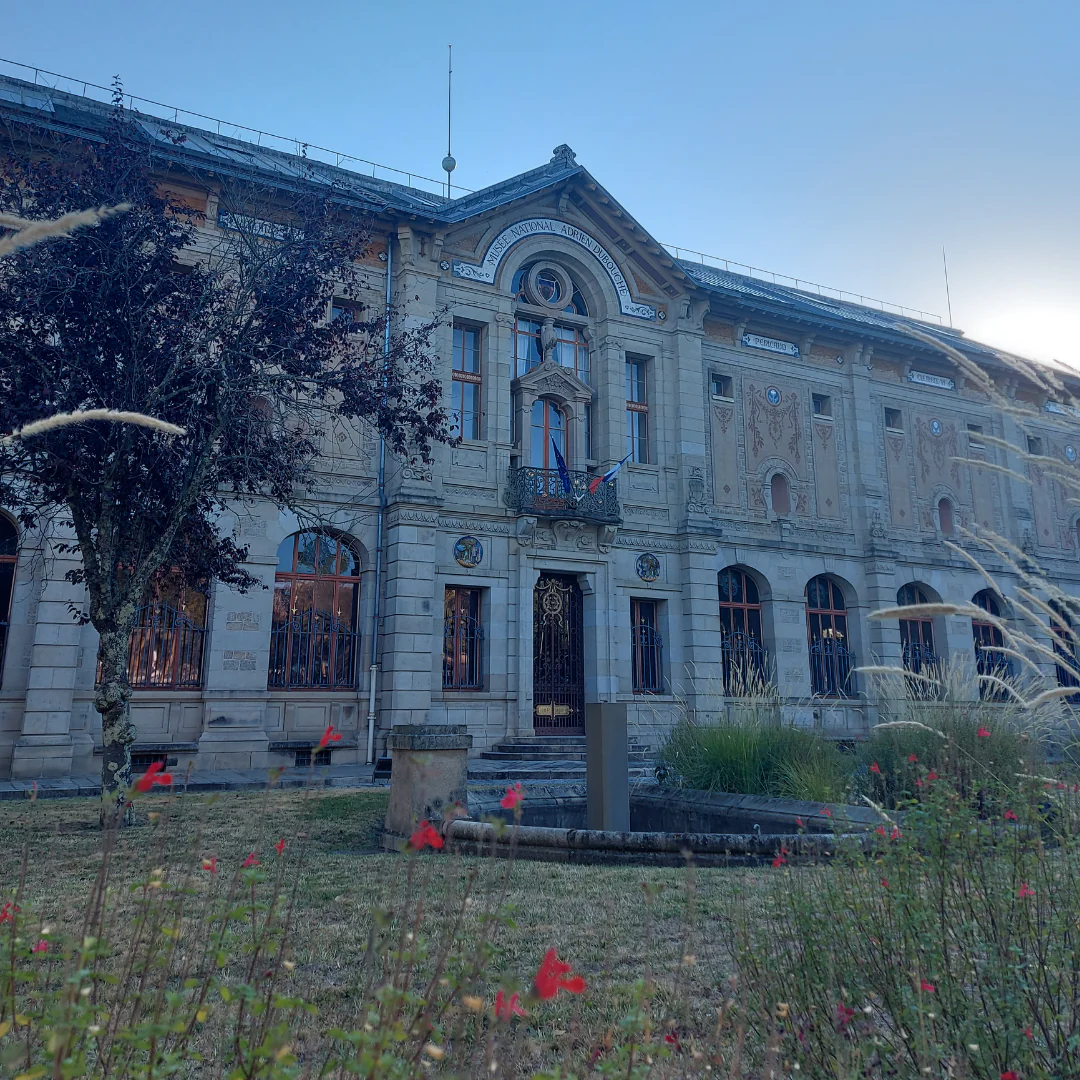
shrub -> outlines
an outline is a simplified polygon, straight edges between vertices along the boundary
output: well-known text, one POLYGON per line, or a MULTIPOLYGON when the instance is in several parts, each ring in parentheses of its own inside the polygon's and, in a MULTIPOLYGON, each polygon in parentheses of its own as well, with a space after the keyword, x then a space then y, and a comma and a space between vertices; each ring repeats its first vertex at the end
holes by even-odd
POLYGON ((849 769, 841 752, 831 743, 817 735, 794 727, 748 722, 699 725, 685 719, 674 727, 661 751, 661 761, 671 779, 681 786, 702 790, 805 799, 827 802, 840 798, 849 779, 849 769))
POLYGON ((902 831, 885 822, 872 853, 847 848, 833 865, 793 871, 780 866, 760 920, 737 916, 734 937, 747 1020, 762 1046, 771 1040, 777 1054, 798 1065, 803 1075, 1033 1077, 1076 1075, 1080 1067, 1080 952, 1075 934, 1080 903, 1080 808, 1073 790, 1030 777, 1017 787, 998 788, 993 794, 1006 808, 992 817, 981 815, 946 778, 929 782, 919 803, 906 809, 902 831))

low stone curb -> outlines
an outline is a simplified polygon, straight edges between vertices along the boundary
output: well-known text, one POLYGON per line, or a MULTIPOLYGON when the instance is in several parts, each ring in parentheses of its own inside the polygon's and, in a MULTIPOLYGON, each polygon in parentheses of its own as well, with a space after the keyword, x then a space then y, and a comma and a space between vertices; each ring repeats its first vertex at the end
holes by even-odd
POLYGON ((469 854, 507 856, 511 854, 520 859, 594 864, 685 865, 688 861, 699 866, 724 866, 771 861, 780 853, 787 863, 832 857, 845 842, 863 846, 869 839, 865 833, 820 835, 794 834, 787 835, 650 832, 618 832, 521 826, 511 829, 490 823, 458 819, 446 826, 445 835, 451 843, 447 848, 469 854))

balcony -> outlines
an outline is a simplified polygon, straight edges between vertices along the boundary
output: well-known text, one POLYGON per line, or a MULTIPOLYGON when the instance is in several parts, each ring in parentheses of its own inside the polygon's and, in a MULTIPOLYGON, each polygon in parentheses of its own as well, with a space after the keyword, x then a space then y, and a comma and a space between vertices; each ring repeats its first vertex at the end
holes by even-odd
POLYGON ((506 498, 509 505, 522 515, 562 519, 580 520, 597 523, 616 524, 620 522, 619 508, 615 480, 600 484, 594 494, 589 494, 588 485, 595 478, 584 472, 570 470, 572 493, 565 492, 558 470, 527 467, 510 468, 508 477, 509 487, 506 498))

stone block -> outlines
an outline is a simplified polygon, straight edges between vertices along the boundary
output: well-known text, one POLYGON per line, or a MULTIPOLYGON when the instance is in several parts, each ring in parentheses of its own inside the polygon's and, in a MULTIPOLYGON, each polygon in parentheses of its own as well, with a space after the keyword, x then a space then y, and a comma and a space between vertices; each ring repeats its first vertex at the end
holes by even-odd
POLYGON ((388 737, 387 748, 392 756, 391 790, 382 844, 389 850, 402 850, 410 834, 420 820, 441 822, 456 805, 467 807, 467 778, 468 756, 473 741, 463 724, 452 725, 417 724, 395 726, 388 737))
POLYGON ((586 740, 587 828, 592 829, 625 832, 630 830, 629 784, 627 738, 627 708, 625 703, 592 702, 586 704, 585 732, 586 740))

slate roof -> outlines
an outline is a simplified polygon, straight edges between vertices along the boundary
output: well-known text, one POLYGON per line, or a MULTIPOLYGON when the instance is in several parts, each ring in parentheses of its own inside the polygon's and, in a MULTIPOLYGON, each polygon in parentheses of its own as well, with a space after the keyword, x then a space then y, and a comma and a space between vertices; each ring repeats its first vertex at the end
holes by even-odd
MULTIPOLYGON (((548 164, 452 200, 438 193, 376 177, 304 156, 130 109, 137 130, 162 159, 241 178, 260 179, 286 186, 318 185, 333 189, 335 197, 374 213, 396 211, 448 226, 494 210, 580 175, 589 176, 566 144, 557 148, 548 164)), ((896 337, 907 324, 984 358, 1002 358, 1001 351, 964 338, 961 331, 784 286, 693 261, 676 259, 674 264, 692 282, 706 291, 759 311, 854 332, 896 337)), ((64 133, 99 139, 112 114, 109 103, 0 74, 0 115, 64 133)), ((1059 364, 1043 365, 1076 378, 1076 372, 1059 364)))

